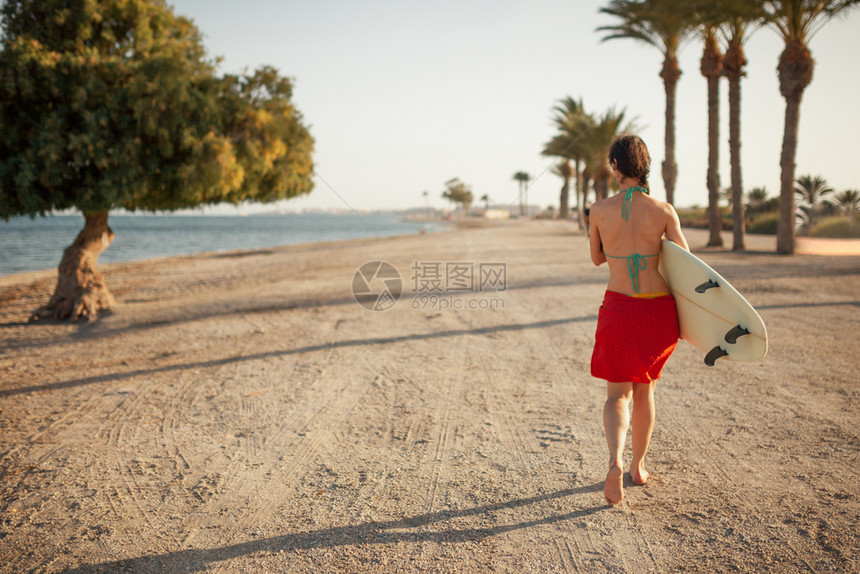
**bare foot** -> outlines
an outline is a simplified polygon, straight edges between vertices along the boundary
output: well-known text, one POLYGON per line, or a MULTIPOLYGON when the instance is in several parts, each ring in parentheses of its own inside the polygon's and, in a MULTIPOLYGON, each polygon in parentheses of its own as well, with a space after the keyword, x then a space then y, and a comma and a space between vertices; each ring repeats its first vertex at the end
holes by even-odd
POLYGON ((604 493, 606 502, 611 505, 619 504, 623 498, 623 470, 618 466, 613 464, 610 468, 606 479, 604 493))
POLYGON ((647 483, 650 473, 641 466, 637 468, 631 466, 630 473, 633 484, 638 485, 644 485, 647 483))

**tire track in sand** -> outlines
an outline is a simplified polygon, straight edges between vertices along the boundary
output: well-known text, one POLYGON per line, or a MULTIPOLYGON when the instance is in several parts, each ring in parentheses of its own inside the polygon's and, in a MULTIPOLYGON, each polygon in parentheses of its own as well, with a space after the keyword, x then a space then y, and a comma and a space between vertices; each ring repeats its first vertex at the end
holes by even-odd
POLYGON ((461 404, 462 384, 464 373, 466 369, 466 345, 461 346, 462 353, 458 354, 457 359, 450 363, 458 365, 441 371, 445 375, 442 387, 444 391, 440 397, 441 404, 436 405, 436 414, 434 419, 438 420, 435 438, 435 447, 431 461, 430 481, 425 509, 426 514, 433 512, 437 502, 437 498, 449 447, 452 432, 456 432, 456 424, 452 430, 452 421, 458 413, 461 404))

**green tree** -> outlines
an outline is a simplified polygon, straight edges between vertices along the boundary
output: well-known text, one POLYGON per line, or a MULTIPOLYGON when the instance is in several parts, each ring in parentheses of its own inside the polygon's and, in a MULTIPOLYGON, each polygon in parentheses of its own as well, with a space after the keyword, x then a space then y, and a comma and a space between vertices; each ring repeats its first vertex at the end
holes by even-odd
POLYGON ((829 202, 840 210, 852 220, 857 212, 860 211, 860 190, 844 190, 834 195, 829 202))
POLYGON ((527 198, 528 184, 532 177, 526 172, 520 171, 515 173, 512 179, 518 182, 519 186, 519 213, 521 217, 527 215, 528 202, 527 198))
MULTIPOLYGON (((558 157, 561 161, 556 166, 558 175, 564 180, 560 195, 560 201, 559 218, 565 219, 568 217, 570 180, 571 176, 575 176, 576 184, 575 194, 577 211, 581 210, 580 194, 582 193, 581 178, 582 149, 578 141, 571 138, 568 126, 574 125, 579 117, 585 115, 582 100, 577 101, 569 96, 560 100, 553 110, 553 122, 556 126, 558 131, 544 147, 542 155, 558 157), (574 167, 570 166, 570 161, 574 161, 574 167)), ((581 226, 582 217, 580 213, 579 221, 581 226)))
POLYGON ((463 216, 467 213, 473 201, 473 195, 469 186, 462 182, 457 178, 453 178, 444 183, 446 188, 442 195, 443 198, 448 200, 461 207, 463 216))
POLYGON ((747 203, 746 207, 749 212, 760 212, 766 204, 768 197, 767 198, 768 193, 765 187, 758 188, 754 188, 747 193, 747 203))
POLYGON ((594 119, 587 135, 584 139, 588 144, 589 154, 592 159, 594 186, 597 200, 605 199, 609 194, 610 186, 615 184, 608 161, 609 150, 614 140, 623 133, 635 132, 638 128, 633 121, 625 123, 626 109, 617 110, 610 108, 600 116, 594 119))
MULTIPOLYGON (((589 187, 595 190, 595 200, 599 199, 598 194, 597 182, 601 172, 601 166, 606 163, 606 153, 608 149, 603 149, 601 145, 595 141, 596 120, 592 114, 586 113, 584 109, 577 113, 571 114, 561 129, 564 140, 570 142, 575 147, 577 155, 583 166, 579 177, 582 196, 580 204, 580 228, 585 221, 584 210, 588 202, 589 187)), ((603 170, 608 172, 608 168, 603 170)))
POLYGON ((663 80, 666 96, 665 125, 665 151, 666 157, 662 164, 662 174, 668 203, 674 204, 674 190, 677 177, 677 164, 675 160, 675 111, 676 89, 681 73, 677 57, 680 46, 689 36, 695 25, 694 6, 685 0, 611 0, 608 7, 600 8, 600 12, 616 17, 619 21, 616 25, 599 27, 598 32, 607 32, 602 41, 614 39, 629 38, 643 42, 660 50, 664 58, 662 69, 660 75, 663 80))
POLYGON ((814 226, 816 218, 820 209, 824 202, 826 196, 832 194, 834 190, 830 187, 822 176, 817 176, 805 175, 797 178, 794 192, 800 200, 799 209, 804 221, 804 227, 807 231, 814 226))
MULTIPOLYGON (((574 158, 584 166, 580 174, 581 179, 582 201, 577 203, 584 208, 587 200, 587 190, 590 182, 594 181, 596 200, 606 198, 611 182, 611 173, 607 161, 609 149, 613 140, 622 133, 636 130, 634 122, 623 122, 627 111, 623 109, 619 112, 612 108, 597 117, 584 111, 581 101, 575 106, 557 107, 554 121, 558 128, 558 133, 545 146, 543 155, 553 155, 563 159, 574 158)), ((580 212, 580 223, 585 219, 580 212)), ((572 100, 568 98, 562 102, 572 100)))
POLYGON ((786 46, 780 56, 777 68, 781 94, 786 102, 784 132, 780 165, 781 171, 780 210, 777 237, 777 252, 783 254, 793 254, 795 250, 795 232, 794 228, 795 210, 795 194, 794 187, 800 104, 804 90, 812 81, 814 62, 808 44, 811 38, 828 22, 835 17, 846 14, 850 8, 857 6, 859 0, 761 0, 764 14, 762 18, 764 23, 779 32, 786 46))
POLYGON ((485 194, 481 196, 480 201, 484 201, 485 211, 489 211, 489 202, 490 198, 488 194, 485 194))
POLYGON ((207 59, 199 31, 189 19, 175 15, 163 0, 6 0, 2 7, 2 45, 0 49, 0 217, 45 215, 53 211, 75 208, 84 215, 84 228, 60 261, 56 290, 47 305, 35 311, 32 318, 91 319, 114 301, 97 266, 98 257, 114 238, 107 219, 110 209, 170 210, 220 202, 275 201, 311 191, 313 141, 291 101, 291 83, 267 67, 249 75, 216 77, 215 63, 207 59))

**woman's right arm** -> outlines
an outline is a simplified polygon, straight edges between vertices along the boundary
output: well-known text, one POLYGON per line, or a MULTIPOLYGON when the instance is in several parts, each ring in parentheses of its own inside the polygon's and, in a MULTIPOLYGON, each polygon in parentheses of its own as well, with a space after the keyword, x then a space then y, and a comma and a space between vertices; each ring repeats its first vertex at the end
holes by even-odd
POLYGON ((590 243, 590 250, 592 261, 597 267, 607 261, 607 259, 603 249, 598 222, 598 217, 596 216, 594 206, 592 206, 590 218, 590 223, 591 231, 589 239, 590 243))

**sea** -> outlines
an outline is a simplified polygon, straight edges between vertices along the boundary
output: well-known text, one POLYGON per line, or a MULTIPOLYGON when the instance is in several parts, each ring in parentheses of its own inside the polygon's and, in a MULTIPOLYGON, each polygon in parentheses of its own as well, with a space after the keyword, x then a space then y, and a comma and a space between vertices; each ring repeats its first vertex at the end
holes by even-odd
MULTIPOLYGON (((111 214, 108 224, 115 233, 114 243, 99 256, 99 263, 125 262, 153 258, 208 252, 224 252, 259 249, 283 245, 434 232, 447 229, 449 224, 441 221, 420 222, 408 220, 399 214, 329 213, 312 212, 241 215, 111 214)), ((56 268, 66 247, 70 245, 83 227, 82 215, 52 215, 45 217, 16 217, 0 223, 0 276, 29 271, 56 268)))

